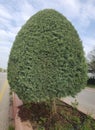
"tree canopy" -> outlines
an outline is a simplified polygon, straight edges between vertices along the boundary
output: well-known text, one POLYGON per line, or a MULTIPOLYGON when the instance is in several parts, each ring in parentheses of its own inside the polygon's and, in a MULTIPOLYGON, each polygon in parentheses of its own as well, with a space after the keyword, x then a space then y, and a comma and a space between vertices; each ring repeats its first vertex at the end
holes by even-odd
POLYGON ((88 60, 89 58, 88 63, 89 71, 92 71, 90 72, 95 73, 95 48, 91 51, 90 52, 88 55, 88 60))
POLYGON ((46 9, 41 11, 40 11, 31 17, 25 24, 21 29, 17 35, 13 44, 10 55, 8 65, 8 79, 11 89, 18 94, 19 97, 25 102, 32 102, 30 101, 36 102, 49 100, 55 98, 65 97, 69 95, 73 96, 77 93, 81 91, 85 86, 87 81, 87 68, 83 50, 82 43, 77 32, 71 22, 67 20, 67 18, 58 12, 52 9, 46 9))

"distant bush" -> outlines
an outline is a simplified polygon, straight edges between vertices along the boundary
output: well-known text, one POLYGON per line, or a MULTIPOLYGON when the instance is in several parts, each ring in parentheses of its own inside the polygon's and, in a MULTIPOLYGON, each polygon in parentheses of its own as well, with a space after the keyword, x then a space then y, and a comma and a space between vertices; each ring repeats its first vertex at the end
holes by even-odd
POLYGON ((0 72, 7 72, 7 70, 2 68, 0 68, 0 72))
POLYGON ((0 68, 0 72, 2 72, 2 70, 4 69, 0 68))
POLYGON ((21 99, 25 102, 32 102, 30 101, 36 102, 50 100, 56 98, 65 97, 69 95, 73 96, 86 86, 87 78, 87 68, 85 60, 84 55, 82 44, 82 43, 77 33, 77 32, 73 26, 63 15, 56 11, 51 9, 46 9, 44 10, 39 12, 30 18, 26 23, 21 29, 16 37, 10 55, 8 65, 8 79, 11 89, 16 92, 21 99))
POLYGON ((88 85, 95 85, 95 78, 89 78, 87 82, 88 85))

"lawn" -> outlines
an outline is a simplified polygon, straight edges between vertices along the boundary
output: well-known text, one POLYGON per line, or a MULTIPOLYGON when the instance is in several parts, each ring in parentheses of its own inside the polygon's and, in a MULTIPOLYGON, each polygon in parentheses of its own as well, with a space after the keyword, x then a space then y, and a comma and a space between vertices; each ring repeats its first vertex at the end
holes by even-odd
POLYGON ((86 85, 88 86, 86 87, 95 88, 95 85, 89 84, 90 85, 86 85))

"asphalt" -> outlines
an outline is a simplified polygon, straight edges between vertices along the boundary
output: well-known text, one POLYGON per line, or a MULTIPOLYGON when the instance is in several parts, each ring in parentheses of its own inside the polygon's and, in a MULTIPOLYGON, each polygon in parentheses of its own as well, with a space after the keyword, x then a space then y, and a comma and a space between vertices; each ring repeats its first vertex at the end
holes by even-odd
POLYGON ((9 88, 7 80, 7 74, 5 73, 0 73, 0 130, 8 130, 9 120, 9 88))
POLYGON ((0 72, 0 92, 4 83, 7 78, 7 74, 5 73, 0 72))

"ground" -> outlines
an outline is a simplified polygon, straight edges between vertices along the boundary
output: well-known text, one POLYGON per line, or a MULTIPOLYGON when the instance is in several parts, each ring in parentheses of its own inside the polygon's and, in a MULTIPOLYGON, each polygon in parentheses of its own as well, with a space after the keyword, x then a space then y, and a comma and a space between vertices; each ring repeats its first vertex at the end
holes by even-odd
POLYGON ((33 130, 64 130, 94 130, 95 128, 95 120, 94 120, 90 117, 86 116, 86 115, 79 111, 74 107, 71 106, 67 104, 62 101, 58 100, 56 100, 56 112, 53 112, 51 108, 51 105, 45 102, 39 103, 32 103, 26 104, 19 106, 19 112, 18 114, 22 122, 24 121, 28 121, 28 119, 31 123, 33 128, 33 130))

